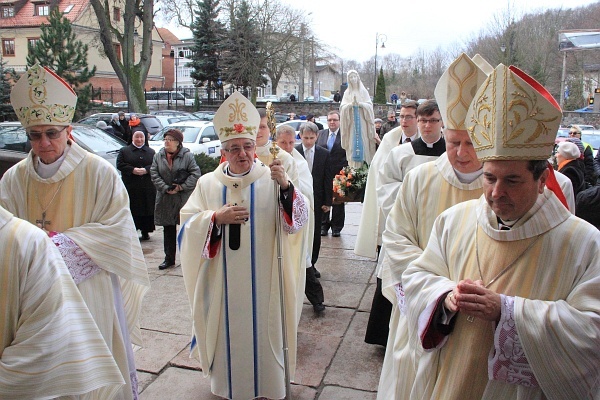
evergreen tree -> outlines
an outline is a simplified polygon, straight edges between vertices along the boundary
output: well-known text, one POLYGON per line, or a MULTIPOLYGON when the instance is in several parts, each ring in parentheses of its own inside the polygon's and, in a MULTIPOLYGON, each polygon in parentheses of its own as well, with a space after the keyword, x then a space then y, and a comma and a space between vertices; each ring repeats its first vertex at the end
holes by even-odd
MULTIPOLYGON (((250 6, 246 0, 242 0, 238 7, 234 12, 228 37, 226 43, 226 50, 223 54, 221 65, 222 69, 222 76, 224 80, 230 82, 235 86, 243 89, 242 91, 247 97, 247 91, 248 87, 252 88, 266 84, 264 63, 260 54, 260 41, 251 12, 250 6)), ((253 97, 257 91, 253 90, 253 97)))
POLYGON ((29 45, 29 53, 27 57, 27 65, 32 66, 37 62, 54 70, 56 74, 69 83, 78 94, 78 100, 76 112, 76 119, 82 117, 90 108, 91 88, 90 84, 85 85, 95 74, 96 69, 95 65, 90 71, 87 60, 88 46, 77 40, 70 21, 59 11, 58 6, 53 6, 48 18, 48 24, 42 24, 40 37, 34 46, 29 45))
POLYGON ((382 67, 380 70, 379 75, 377 79, 376 89, 373 101, 376 104, 386 104, 386 87, 385 80, 382 67))
POLYGON ((192 62, 187 65, 194 68, 190 75, 195 81, 198 87, 206 85, 208 94, 209 102, 211 98, 211 89, 217 88, 217 81, 221 78, 218 63, 223 41, 225 37, 225 31, 223 25, 218 19, 220 9, 219 6, 219 0, 198 0, 197 5, 198 9, 195 13, 196 19, 192 27, 192 31, 194 39, 194 46, 191 47, 192 53, 191 57, 192 62))
POLYGON ((12 107, 10 103, 10 94, 11 90, 10 79, 10 75, 15 72, 11 69, 6 68, 6 63, 3 59, 0 53, 0 121, 15 120, 16 116, 12 107))

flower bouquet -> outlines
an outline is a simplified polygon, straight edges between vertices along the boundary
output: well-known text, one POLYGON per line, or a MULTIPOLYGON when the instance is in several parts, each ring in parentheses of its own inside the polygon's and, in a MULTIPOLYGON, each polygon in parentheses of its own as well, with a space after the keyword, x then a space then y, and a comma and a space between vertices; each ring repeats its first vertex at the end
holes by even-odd
POLYGON ((368 172, 368 166, 364 163, 360 168, 356 168, 348 166, 345 167, 334 177, 333 184, 334 199, 333 200, 334 204, 340 204, 346 202, 363 202, 368 172))

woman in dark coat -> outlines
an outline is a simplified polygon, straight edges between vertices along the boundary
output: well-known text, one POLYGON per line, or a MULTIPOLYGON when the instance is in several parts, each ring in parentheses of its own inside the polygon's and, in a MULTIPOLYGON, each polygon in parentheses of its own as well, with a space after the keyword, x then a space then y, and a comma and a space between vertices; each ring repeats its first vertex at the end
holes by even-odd
POLYGON ((578 193, 585 189, 584 171, 580 162, 580 151, 576 144, 567 141, 559 143, 556 155, 556 157, 558 164, 558 171, 565 175, 571 180, 573 188, 574 196, 577 197, 578 193))
POLYGON ((150 170, 154 157, 155 151, 147 145, 146 135, 140 131, 134 133, 131 144, 120 149, 117 159, 117 167, 121 172, 121 177, 129 195, 131 212, 137 229, 141 230, 141 240, 149 240, 149 232, 153 232, 155 228, 154 223, 154 211, 156 194, 156 190, 150 175, 150 170))
POLYGON ((192 153, 186 148, 182 146, 183 140, 183 135, 181 131, 176 129, 169 129, 164 136, 165 146, 155 154, 151 169, 151 177, 157 191, 154 216, 155 224, 164 227, 164 242, 165 260, 158 268, 162 270, 175 265, 177 225, 179 221, 180 210, 187 201, 195 187, 201 173, 192 153))

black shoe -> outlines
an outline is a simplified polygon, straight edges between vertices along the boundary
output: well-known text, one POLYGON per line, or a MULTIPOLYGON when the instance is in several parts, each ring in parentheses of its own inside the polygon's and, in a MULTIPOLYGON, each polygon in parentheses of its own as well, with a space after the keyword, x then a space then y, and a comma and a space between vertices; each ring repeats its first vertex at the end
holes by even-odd
POLYGON ((165 261, 158 266, 159 270, 163 270, 172 267, 176 266, 175 265, 174 263, 168 263, 165 261))
POLYGON ((323 303, 318 303, 313 305, 313 309, 316 314, 320 314, 320 313, 324 312, 325 308, 326 308, 323 303))
POLYGON ((145 241, 149 240, 150 238, 149 234, 146 232, 142 232, 142 235, 140 240, 145 241))
POLYGON ((313 266, 315 274, 314 272, 314 276, 317 278, 321 278, 321 273, 313 266))
POLYGON ((332 233, 332 237, 340 237, 340 232, 338 231, 333 231, 332 233))
POLYGON ((327 236, 328 234, 328 230, 322 229, 321 230, 321 236, 327 236))

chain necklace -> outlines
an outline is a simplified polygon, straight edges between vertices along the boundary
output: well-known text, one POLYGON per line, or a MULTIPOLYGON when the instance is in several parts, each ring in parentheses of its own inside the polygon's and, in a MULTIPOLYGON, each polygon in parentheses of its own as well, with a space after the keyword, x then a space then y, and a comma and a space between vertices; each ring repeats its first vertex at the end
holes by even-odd
MULTIPOLYGON (((495 281, 501 277, 512 268, 514 267, 516 263, 523 255, 529 251, 542 235, 538 235, 527 247, 524 251, 521 252, 518 256, 491 279, 488 283, 483 286, 488 289, 495 281)), ((479 273, 480 277, 483 283, 483 276, 479 257, 478 242, 478 221, 476 221, 475 243, 476 255, 476 260, 479 273)), ((469 322, 474 322, 474 317, 468 315, 467 320, 469 322)))
POLYGON ((46 220, 46 212, 52 204, 56 198, 58 193, 62 187, 66 179, 64 179, 60 184, 56 190, 49 203, 44 207, 39 197, 38 192, 37 186, 34 187, 36 198, 42 210, 42 217, 40 220, 36 220, 36 225, 42 229, 46 230, 46 225, 50 225, 51 221, 46 220))

